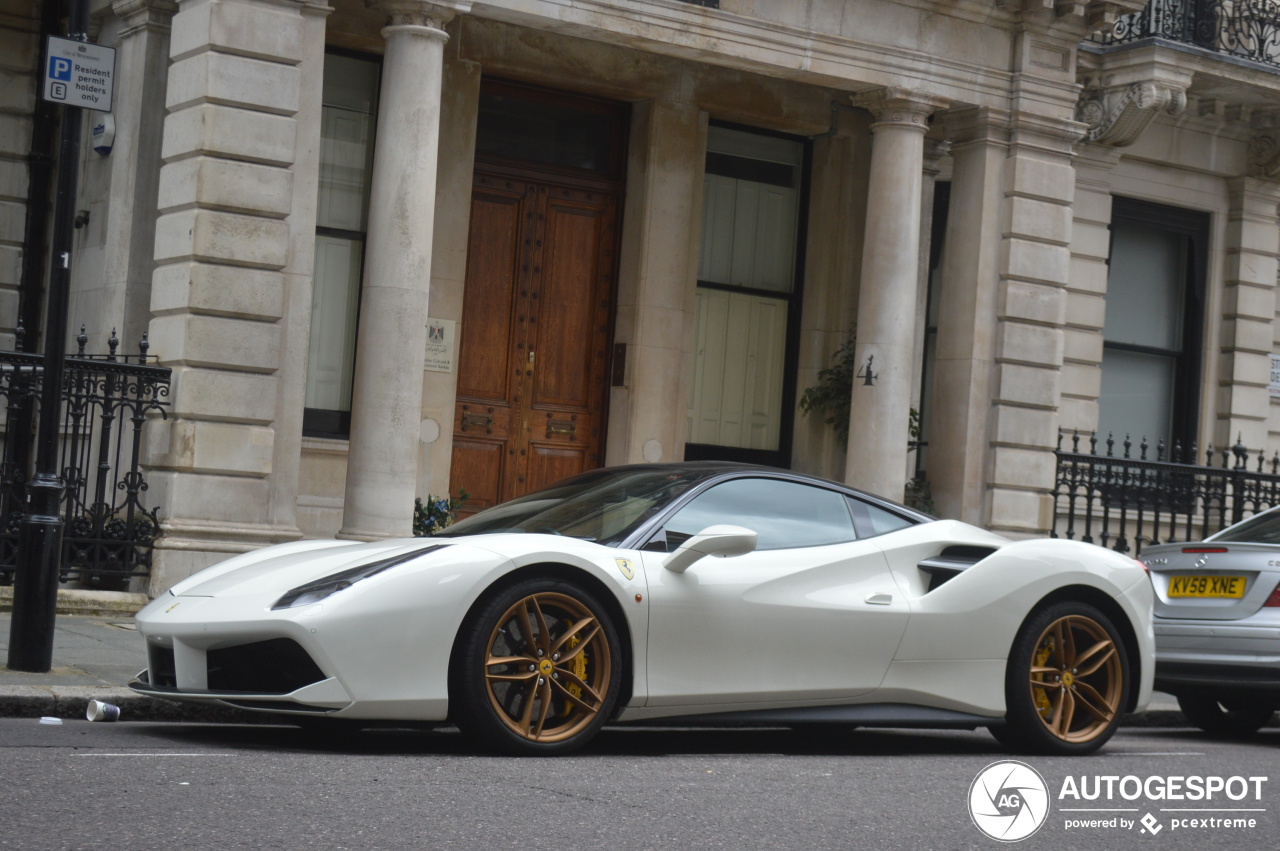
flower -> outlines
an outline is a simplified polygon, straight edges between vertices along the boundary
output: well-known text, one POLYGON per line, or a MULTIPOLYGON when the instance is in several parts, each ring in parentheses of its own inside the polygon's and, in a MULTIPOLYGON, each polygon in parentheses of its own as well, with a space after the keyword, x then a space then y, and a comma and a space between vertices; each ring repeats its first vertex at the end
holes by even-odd
POLYGON ((433 536, 453 523, 458 509, 470 498, 465 488, 460 488, 459 497, 455 498, 449 496, 439 497, 429 494, 425 502, 420 498, 415 498, 413 529, 414 536, 433 536))

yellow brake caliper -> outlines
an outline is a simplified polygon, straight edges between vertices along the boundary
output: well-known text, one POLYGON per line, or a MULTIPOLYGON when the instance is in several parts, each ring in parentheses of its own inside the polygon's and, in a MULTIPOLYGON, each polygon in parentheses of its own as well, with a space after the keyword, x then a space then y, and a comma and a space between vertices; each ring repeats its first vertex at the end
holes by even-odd
MULTIPOLYGON (((1043 674, 1033 674, 1032 679, 1033 686, 1032 691, 1033 698, 1037 711, 1042 717, 1047 718, 1052 710, 1052 703, 1044 688, 1035 688, 1033 683, 1042 682, 1043 674)), ((1044 667, 1052 654, 1054 646, 1054 637, 1049 636, 1035 654, 1034 663, 1035 667, 1044 667)))
MULTIPOLYGON (((585 650, 573 659, 572 669, 574 676, 585 682, 586 673, 588 664, 586 651, 585 650)), ((566 686, 566 690, 576 698, 580 698, 583 692, 580 685, 572 683, 566 686)), ((569 638, 567 649, 571 650, 581 643, 581 639, 575 635, 569 638)), ((567 701, 562 714, 567 717, 573 710, 573 703, 567 701)))

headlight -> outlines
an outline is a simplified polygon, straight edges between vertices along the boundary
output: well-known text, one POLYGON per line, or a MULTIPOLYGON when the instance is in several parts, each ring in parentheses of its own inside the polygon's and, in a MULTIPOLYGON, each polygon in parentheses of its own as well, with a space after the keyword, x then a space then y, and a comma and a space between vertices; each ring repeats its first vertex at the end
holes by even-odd
POLYGON ((435 544, 392 557, 362 565, 335 573, 294 588, 285 594, 272 606, 272 610, 279 610, 312 604, 318 602, 363 580, 388 569, 410 561, 433 550, 441 549, 445 545, 435 544))

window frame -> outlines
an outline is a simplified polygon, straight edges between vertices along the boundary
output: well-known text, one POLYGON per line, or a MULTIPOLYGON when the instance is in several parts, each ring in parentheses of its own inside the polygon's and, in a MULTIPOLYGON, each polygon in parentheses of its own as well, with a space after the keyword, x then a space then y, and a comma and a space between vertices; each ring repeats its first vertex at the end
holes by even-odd
MULTIPOLYGON (((351 422, 350 406, 347 411, 306 407, 304 402, 302 425, 302 436, 307 437, 345 440, 350 438, 351 422)), ((353 372, 355 355, 358 350, 360 313, 362 308, 362 297, 365 260, 367 256, 368 223, 366 219, 364 232, 323 226, 317 222, 314 235, 344 239, 359 244, 361 253, 361 267, 357 286, 356 309, 353 319, 356 329, 353 345, 353 372)), ((338 56, 369 62, 377 67, 377 82, 374 88, 372 111, 372 128, 370 136, 370 148, 376 158, 377 142, 377 126, 380 109, 380 99, 384 57, 377 54, 326 45, 325 56, 338 56)), ((370 202, 366 196, 366 205, 370 202)))
POLYGON ((933 405, 933 385, 937 364, 937 342, 939 323, 937 308, 940 303, 943 280, 941 269, 949 217, 952 180, 935 180, 931 221, 928 267, 926 278, 924 339, 921 344, 921 362, 918 416, 919 438, 907 444, 915 450, 914 476, 918 480, 927 479, 929 423, 933 405))
POLYGON ((1182 340, 1180 349, 1169 349, 1103 340, 1103 358, 1108 349, 1122 352, 1172 358, 1174 363, 1173 399, 1169 425, 1170 439, 1169 449, 1179 443, 1186 448, 1197 440, 1203 368, 1208 279, 1208 255, 1211 221, 1210 212, 1177 207, 1123 196, 1113 196, 1107 264, 1109 290, 1111 261, 1115 247, 1115 224, 1120 223, 1155 228, 1184 238, 1186 247, 1184 263, 1185 286, 1182 301, 1182 340))
MULTIPOLYGON (((781 486, 806 487, 830 497, 833 505, 839 504, 843 509, 847 520, 850 537, 845 540, 837 540, 791 545, 769 546, 758 544, 755 551, 761 552, 834 546, 852 543, 860 539, 852 510, 845 495, 827 488, 808 483, 774 477, 745 475, 715 483, 682 504, 679 509, 666 518, 662 527, 662 534, 669 551, 675 551, 671 548, 671 541, 667 540, 668 525, 699 500, 718 488, 729 487, 737 484, 760 481, 771 482, 781 486)), ((685 541, 691 538, 703 530, 699 529, 689 534, 685 541)), ((685 542, 681 541, 676 548, 685 542)))
MULTIPOLYGON (((712 460, 789 468, 793 450, 802 312, 810 201, 813 152, 812 140, 802 136, 713 119, 709 125, 722 128, 801 143, 802 155, 798 180, 796 245, 793 284, 790 293, 784 294, 774 290, 732 285, 698 279, 695 287, 771 298, 786 302, 788 311, 785 332, 778 444, 778 449, 769 450, 722 446, 714 444, 686 443, 683 456, 686 461, 712 460)), ((704 159, 712 153, 704 151, 704 159)))
POLYGON ((851 543, 887 533, 877 533, 867 527, 857 512, 848 505, 849 499, 887 512, 906 520, 904 529, 937 521, 933 517, 904 505, 893 503, 835 482, 780 470, 742 468, 710 477, 685 494, 677 501, 650 519, 617 545, 619 549, 628 549, 666 553, 666 525, 670 519, 692 501, 711 488, 732 481, 745 478, 782 480, 821 489, 844 498, 853 520, 856 538, 851 543))

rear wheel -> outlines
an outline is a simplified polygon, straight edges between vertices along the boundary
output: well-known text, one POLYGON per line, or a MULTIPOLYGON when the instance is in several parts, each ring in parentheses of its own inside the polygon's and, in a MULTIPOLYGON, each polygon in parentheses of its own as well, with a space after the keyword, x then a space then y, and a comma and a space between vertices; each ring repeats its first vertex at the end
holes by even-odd
POLYGON ((1022 627, 1014 642, 1006 673, 1007 725, 996 738, 1015 749, 1054 755, 1076 755, 1090 753, 1106 742, 1115 732, 1128 696, 1128 661, 1122 639, 1108 617, 1094 607, 1081 602, 1065 601, 1048 606, 1032 615, 1022 627))
POLYGON ((1181 711, 1193 725, 1212 735, 1224 737, 1246 737, 1254 734, 1272 718, 1276 708, 1273 702, 1254 699, 1221 700, 1207 695, 1179 695, 1177 699, 1181 711))
POLYGON ((621 678, 620 646, 615 627, 604 606, 593 595, 575 584, 556 579, 538 579, 517 583, 486 602, 462 628, 451 695, 451 719, 469 736, 486 747, 508 753, 545 755, 576 750, 592 738, 613 713, 621 678))

